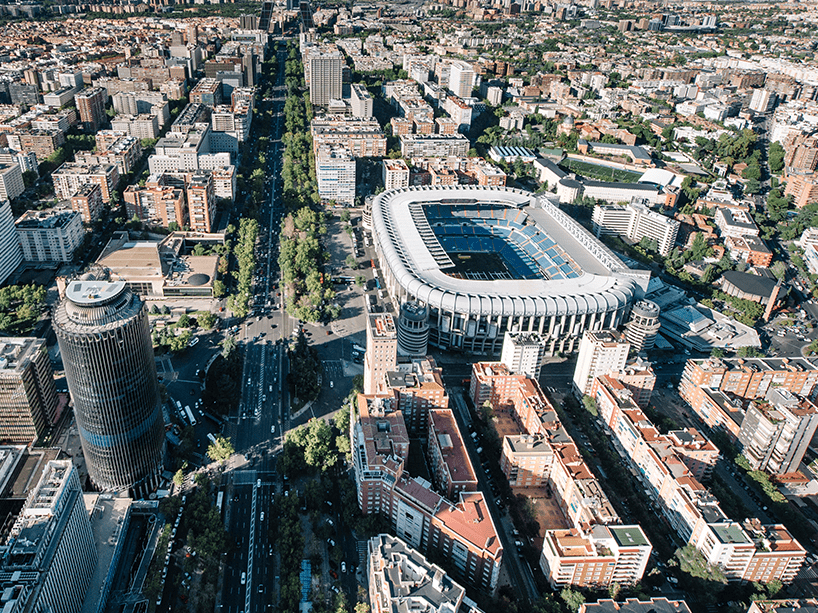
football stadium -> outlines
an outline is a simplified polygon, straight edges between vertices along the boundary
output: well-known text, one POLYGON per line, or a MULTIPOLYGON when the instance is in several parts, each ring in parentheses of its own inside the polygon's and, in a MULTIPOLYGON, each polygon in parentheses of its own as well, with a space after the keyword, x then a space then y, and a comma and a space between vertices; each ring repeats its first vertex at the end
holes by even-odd
POLYGON ((372 205, 372 231, 384 283, 396 305, 412 299, 428 307, 430 315, 430 343, 436 347, 480 354, 499 354, 505 331, 536 331, 546 339, 551 354, 573 352, 584 331, 617 327, 637 297, 643 296, 650 273, 629 269, 613 252, 546 198, 516 189, 478 186, 403 187, 378 194, 372 205))

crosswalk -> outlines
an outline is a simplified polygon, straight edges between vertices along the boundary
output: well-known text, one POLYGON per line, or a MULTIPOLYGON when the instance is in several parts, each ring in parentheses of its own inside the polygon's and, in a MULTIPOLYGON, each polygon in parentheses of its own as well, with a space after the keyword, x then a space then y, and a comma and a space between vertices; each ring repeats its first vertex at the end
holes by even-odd
POLYGON ((367 541, 362 541, 358 540, 357 543, 358 563, 358 567, 363 574, 365 579, 366 575, 367 561, 368 556, 367 541))

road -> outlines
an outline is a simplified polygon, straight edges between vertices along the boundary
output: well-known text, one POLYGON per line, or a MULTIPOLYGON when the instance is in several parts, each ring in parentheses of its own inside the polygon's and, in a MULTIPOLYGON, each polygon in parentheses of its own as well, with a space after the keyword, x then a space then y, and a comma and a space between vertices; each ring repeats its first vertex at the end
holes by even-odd
POLYGON ((253 289, 253 315, 245 320, 235 333, 245 352, 241 399, 235 414, 230 416, 225 430, 240 455, 231 460, 226 499, 227 529, 236 546, 227 556, 221 600, 223 613, 261 612, 277 599, 275 558, 270 555, 269 528, 271 520, 268 511, 276 493, 275 470, 275 454, 281 447, 286 426, 282 409, 287 404, 285 379, 288 367, 285 346, 279 339, 287 338, 291 326, 276 294, 277 264, 277 230, 283 210, 280 200, 281 139, 284 98, 284 63, 287 55, 283 47, 277 51, 278 73, 271 102, 273 120, 267 153, 268 200, 260 210, 256 279, 253 289))

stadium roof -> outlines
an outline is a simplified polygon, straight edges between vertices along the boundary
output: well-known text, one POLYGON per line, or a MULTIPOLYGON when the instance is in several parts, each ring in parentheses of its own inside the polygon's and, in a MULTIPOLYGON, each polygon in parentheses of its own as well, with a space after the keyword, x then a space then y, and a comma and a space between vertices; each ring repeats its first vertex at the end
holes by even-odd
POLYGON ((431 188, 406 188, 388 191, 376 196, 372 208, 373 227, 381 256, 399 285, 411 295, 432 306, 452 311, 485 315, 563 315, 604 312, 620 308, 633 301, 638 285, 646 285, 647 279, 644 274, 629 269, 606 247, 577 223, 548 202, 537 198, 534 194, 515 189, 474 186, 452 186, 431 188), (583 270, 579 276, 565 279, 504 279, 482 280, 455 278, 442 271, 437 257, 431 252, 412 211, 416 204, 463 204, 475 200, 482 204, 519 208, 526 207, 526 211, 542 232, 551 236, 583 270))

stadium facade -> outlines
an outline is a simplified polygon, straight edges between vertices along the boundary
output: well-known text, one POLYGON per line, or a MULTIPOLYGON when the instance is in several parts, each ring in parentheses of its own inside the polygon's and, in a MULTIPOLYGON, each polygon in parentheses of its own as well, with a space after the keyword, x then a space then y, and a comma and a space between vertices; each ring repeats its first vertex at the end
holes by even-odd
POLYGON ((516 189, 476 186, 451 186, 447 187, 410 187, 383 192, 374 199, 372 207, 373 238, 386 286, 396 304, 411 300, 428 307, 430 328, 429 343, 440 348, 483 354, 499 354, 506 331, 535 331, 545 338, 549 354, 573 352, 584 331, 617 328, 635 301, 644 295, 650 272, 630 270, 613 252, 546 198, 516 189))

